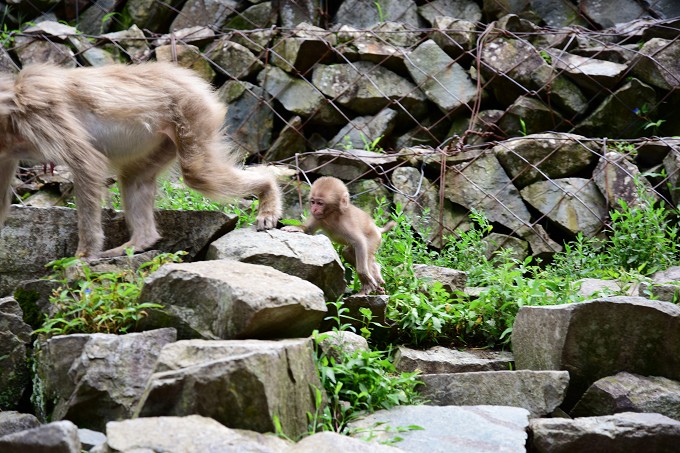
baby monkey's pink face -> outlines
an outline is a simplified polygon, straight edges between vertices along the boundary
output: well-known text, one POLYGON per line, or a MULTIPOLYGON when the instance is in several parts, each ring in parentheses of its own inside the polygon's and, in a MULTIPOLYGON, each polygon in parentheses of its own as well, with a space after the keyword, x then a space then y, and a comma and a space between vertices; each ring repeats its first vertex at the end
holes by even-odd
POLYGON ((324 219, 325 215, 326 204, 323 198, 319 197, 311 197, 310 200, 310 207, 312 216, 316 219, 324 219))

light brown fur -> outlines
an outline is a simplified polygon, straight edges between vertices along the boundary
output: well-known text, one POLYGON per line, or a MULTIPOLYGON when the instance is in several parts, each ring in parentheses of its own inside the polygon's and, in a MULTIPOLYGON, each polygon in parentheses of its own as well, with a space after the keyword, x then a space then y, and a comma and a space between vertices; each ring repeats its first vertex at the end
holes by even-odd
POLYGON ((24 68, 16 77, 0 76, 0 226, 8 214, 10 199, 10 183, 19 160, 62 162, 72 169, 78 213, 79 242, 76 255, 86 257, 121 255, 129 247, 139 250, 150 248, 160 237, 154 223, 153 208, 157 176, 177 157, 186 184, 212 198, 224 199, 255 194, 260 200, 257 229, 274 228, 281 214, 280 192, 273 175, 265 169, 245 170, 238 167, 236 154, 225 138, 222 129, 226 108, 216 97, 211 86, 190 70, 168 63, 148 63, 139 65, 112 65, 96 68, 69 69, 51 65, 35 65, 24 68), (110 169, 117 173, 128 225, 132 233, 130 240, 121 246, 102 253, 101 205, 105 179, 110 169))
POLYGON ((362 287, 359 293, 363 295, 373 292, 384 293, 384 281, 381 274, 380 265, 376 262, 375 255, 381 244, 381 234, 391 229, 396 224, 392 221, 382 228, 378 228, 371 217, 367 213, 350 203, 348 188, 341 180, 331 177, 321 177, 312 184, 310 195, 310 203, 311 217, 301 226, 287 226, 282 229, 291 232, 303 232, 311 234, 321 228, 333 241, 345 246, 342 252, 345 259, 356 268, 362 287))

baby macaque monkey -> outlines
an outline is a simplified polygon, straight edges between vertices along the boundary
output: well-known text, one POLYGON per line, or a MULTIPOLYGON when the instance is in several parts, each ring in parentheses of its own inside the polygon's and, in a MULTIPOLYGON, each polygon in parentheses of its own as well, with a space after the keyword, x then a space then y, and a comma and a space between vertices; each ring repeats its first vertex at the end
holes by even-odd
POLYGON ((350 203, 348 188, 341 180, 333 177, 321 177, 311 185, 310 201, 311 217, 301 226, 287 226, 282 229, 291 232, 302 232, 311 234, 321 228, 333 241, 345 246, 342 252, 344 258, 355 267, 362 285, 359 295, 364 295, 374 292, 384 293, 384 281, 381 274, 380 265, 376 262, 375 255, 381 243, 381 234, 388 231, 395 226, 395 222, 389 222, 384 228, 378 228, 371 217, 367 213, 350 203))
POLYGON ((20 159, 64 163, 72 170, 78 214, 79 241, 76 255, 88 258, 117 256, 130 247, 137 251, 152 247, 160 237, 155 224, 153 210, 157 176, 177 157, 185 184, 213 198, 224 199, 255 194, 260 200, 257 229, 274 228, 281 214, 280 192, 274 175, 265 169, 245 170, 239 167, 236 153, 225 138, 222 130, 226 109, 216 96, 211 86, 192 71, 169 63, 155 62, 136 65, 108 65, 103 67, 70 69, 52 65, 30 65, 14 77, 0 74, 0 227, 8 213, 10 201, 10 185, 20 159), (131 238, 125 244, 104 252, 101 219, 102 196, 109 170, 117 174, 131 238))

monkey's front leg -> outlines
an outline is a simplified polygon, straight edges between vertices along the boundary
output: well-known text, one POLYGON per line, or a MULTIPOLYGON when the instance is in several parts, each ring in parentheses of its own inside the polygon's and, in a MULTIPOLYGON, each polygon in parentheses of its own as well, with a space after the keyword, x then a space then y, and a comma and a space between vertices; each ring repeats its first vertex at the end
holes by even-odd
POLYGON ((18 161, 13 159, 0 159, 0 228, 8 214, 11 201, 11 182, 13 179, 15 174, 18 161))
POLYGON ((101 223, 101 204, 103 189, 103 184, 88 175, 78 174, 83 172, 73 168, 74 178, 74 190, 76 198, 77 208, 79 241, 76 253, 76 256, 84 258, 95 258, 99 257, 103 246, 104 236, 101 223))

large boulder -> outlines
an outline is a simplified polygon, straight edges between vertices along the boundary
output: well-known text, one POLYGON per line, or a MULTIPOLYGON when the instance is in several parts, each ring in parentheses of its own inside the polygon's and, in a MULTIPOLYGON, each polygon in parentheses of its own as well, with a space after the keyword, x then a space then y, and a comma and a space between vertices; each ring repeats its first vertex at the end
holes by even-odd
POLYGON ((601 298, 586 302, 553 306, 526 306, 521 308, 514 323, 512 336, 513 352, 517 369, 542 370, 567 370, 570 374, 570 383, 564 407, 568 411, 595 381, 622 371, 651 376, 660 376, 676 380, 680 379, 680 307, 671 303, 654 301, 640 297, 618 296, 601 298))
POLYGON ((31 327, 22 320, 22 311, 18 303, 12 297, 0 298, 0 410, 6 410, 15 408, 29 383, 30 379, 27 357, 27 348, 31 341, 31 327))
POLYGON ((614 415, 597 417, 585 417, 573 419, 563 418, 547 418, 530 420, 530 430, 532 434, 531 450, 538 453, 571 452, 625 453, 639 451, 662 452, 675 452, 680 442, 680 422, 658 414, 641 414, 628 412, 614 415))
POLYGON ((422 396, 432 405, 443 406, 451 405, 460 406, 488 405, 521 407, 528 410, 532 417, 546 416, 554 411, 563 401, 569 381, 569 374, 564 371, 544 371, 540 372, 521 370, 523 371, 495 371, 473 372, 442 374, 428 374, 420 376, 425 386, 421 389, 422 396))
POLYGON ((69 421, 58 421, 44 425, 0 437, 0 451, 8 453, 30 453, 34 452, 59 453, 81 453, 81 444, 78 437, 78 427, 73 423, 69 421))
POLYGON ((202 453, 215 452, 278 453, 286 452, 289 442, 271 435, 265 435, 237 430, 228 428, 213 419, 198 415, 191 415, 184 417, 156 417, 140 418, 108 423, 106 429, 108 451, 123 452, 143 451, 154 452, 166 451, 171 452, 202 453))
POLYGON ((196 414, 211 417, 226 426, 260 432, 275 432, 278 417, 283 432, 289 436, 295 437, 307 432, 307 414, 315 412, 315 389, 321 389, 313 357, 314 351, 310 339, 292 339, 277 341, 260 341, 256 340, 226 341, 186 340, 167 345, 163 350, 135 414, 142 417, 157 416, 182 416, 196 414))
POLYGON ((488 371, 501 371, 511 369, 513 361, 512 354, 506 351, 494 351, 479 349, 461 350, 448 348, 441 346, 435 346, 427 350, 417 350, 403 346, 399 346, 394 356, 394 365, 399 371, 408 372, 419 370, 424 374, 454 373, 488 371))
POLYGON ((178 337, 182 339, 193 338, 215 339, 296 337, 309 335, 320 323, 326 312, 324 295, 321 289, 309 282, 266 266, 251 264, 230 260, 213 260, 190 263, 167 264, 148 277, 140 295, 140 301, 162 304, 164 309, 147 309, 148 315, 141 321, 144 328, 170 326, 178 328, 178 337))
POLYGON ((525 409, 515 407, 495 406, 400 406, 387 410, 381 410, 350 423, 350 428, 355 431, 354 437, 363 438, 370 438, 383 442, 402 438, 397 444, 401 449, 413 453, 424 453, 457 451, 474 452, 525 452, 529 414, 525 409), (401 427, 418 426, 416 430, 374 429, 378 426, 401 427))
POLYGON ((212 260, 230 259, 253 264, 265 265, 310 282, 322 289, 327 300, 335 300, 343 294, 346 286, 344 275, 344 268, 337 253, 330 240, 324 235, 316 235, 294 234, 275 229, 264 232, 256 232, 252 229, 241 228, 227 234, 210 245, 205 258, 212 260))
POLYGON ((609 415, 622 412, 635 412, 658 413, 680 421, 680 382, 657 376, 642 376, 626 372, 622 372, 597 381, 587 390, 570 414, 574 417, 609 415))
MULTIPOLYGON (((59 207, 44 208, 12 206, 7 220, 0 233, 0 296, 9 294, 20 282, 45 276, 50 272, 44 266, 51 261, 75 254, 78 242, 77 223, 77 214, 75 209, 59 207)), ((184 211, 162 210, 156 212, 155 216, 161 238, 153 247, 164 252, 188 251, 187 259, 193 259, 214 239, 233 229, 237 219, 215 211, 184 211)), ((105 209, 102 214, 106 248, 116 247, 129 240, 129 233, 122 212, 105 209)))
POLYGON ((176 340, 176 331, 168 328, 124 335, 102 334, 79 334, 56 336, 42 343, 36 355, 38 380, 36 400, 43 403, 38 409, 43 417, 53 420, 68 419, 80 427, 103 431, 107 421, 129 418, 144 392, 145 386, 163 346, 176 340))

